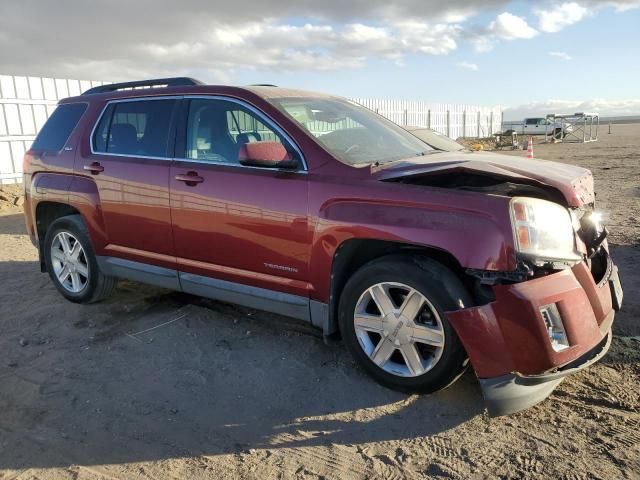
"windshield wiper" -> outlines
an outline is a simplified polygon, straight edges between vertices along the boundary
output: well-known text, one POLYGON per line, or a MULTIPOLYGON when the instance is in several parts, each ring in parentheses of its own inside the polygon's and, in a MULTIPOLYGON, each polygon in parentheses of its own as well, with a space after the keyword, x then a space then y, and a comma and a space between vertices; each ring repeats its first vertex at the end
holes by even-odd
POLYGON ((417 152, 412 156, 396 158, 387 160, 388 161, 381 162, 377 162, 378 164, 382 164, 386 165, 387 164, 410 159, 413 158, 425 156, 431 152, 429 151, 420 151, 422 152, 417 152))

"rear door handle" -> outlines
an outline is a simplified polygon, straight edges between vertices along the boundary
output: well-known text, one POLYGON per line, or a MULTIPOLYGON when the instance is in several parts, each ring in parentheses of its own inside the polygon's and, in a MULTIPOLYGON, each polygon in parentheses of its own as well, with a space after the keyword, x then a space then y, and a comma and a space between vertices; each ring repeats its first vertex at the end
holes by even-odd
POLYGON ((198 176, 197 172, 192 171, 185 174, 179 174, 175 176, 176 180, 184 182, 189 186, 195 186, 196 184, 204 182, 204 177, 198 176))
POLYGON ((94 162, 89 165, 86 165, 82 168, 86 171, 89 171, 91 174, 96 175, 104 171, 104 167, 99 164, 101 163, 95 162, 94 162))

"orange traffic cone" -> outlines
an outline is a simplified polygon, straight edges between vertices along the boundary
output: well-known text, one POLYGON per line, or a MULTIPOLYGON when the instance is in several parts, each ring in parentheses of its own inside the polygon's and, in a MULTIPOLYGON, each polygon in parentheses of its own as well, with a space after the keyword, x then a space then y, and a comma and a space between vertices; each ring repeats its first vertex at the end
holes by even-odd
POLYGON ((527 159, 532 159, 534 158, 533 149, 533 137, 531 136, 529 136, 527 151, 527 159))

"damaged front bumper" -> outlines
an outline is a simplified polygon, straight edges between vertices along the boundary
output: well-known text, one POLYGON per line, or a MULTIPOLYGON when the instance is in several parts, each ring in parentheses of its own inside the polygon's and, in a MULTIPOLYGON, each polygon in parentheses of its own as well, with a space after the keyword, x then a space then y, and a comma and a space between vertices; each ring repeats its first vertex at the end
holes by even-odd
POLYGON ((600 360, 608 352, 612 337, 610 331, 603 341, 592 350, 575 361, 553 372, 539 375, 523 375, 516 373, 508 374, 503 376, 485 379, 479 379, 488 412, 491 416, 498 416, 511 414, 533 406, 547 398, 558 385, 568 376, 590 366, 600 360))
POLYGON ((544 400, 565 377, 598 361, 608 350, 611 340, 611 329, 615 312, 620 306, 622 295, 616 267, 611 263, 606 276, 596 282, 587 264, 581 263, 569 269, 524 282, 494 286, 495 301, 484 305, 447 313, 448 318, 464 346, 480 382, 490 415, 505 415, 525 409, 544 400), (560 350, 552 342, 542 312, 551 305, 558 310, 569 344, 560 350))

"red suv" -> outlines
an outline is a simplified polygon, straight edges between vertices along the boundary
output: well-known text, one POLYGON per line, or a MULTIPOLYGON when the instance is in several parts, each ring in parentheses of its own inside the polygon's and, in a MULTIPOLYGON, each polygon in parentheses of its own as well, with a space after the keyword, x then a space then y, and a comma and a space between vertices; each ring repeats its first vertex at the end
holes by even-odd
POLYGON ((622 294, 617 270, 608 253, 606 233, 594 208, 593 178, 588 170, 563 164, 466 151, 443 152, 373 112, 343 98, 265 85, 245 87, 209 86, 185 77, 100 86, 61 102, 24 158, 25 214, 28 230, 40 254, 40 263, 62 295, 73 302, 91 303, 111 295, 117 278, 126 278, 302 319, 323 330, 325 335, 339 335, 369 374, 385 386, 404 391, 432 392, 450 385, 470 363, 478 377, 491 415, 519 411, 546 398, 564 377, 600 359, 609 348, 614 311, 620 309, 622 294))

